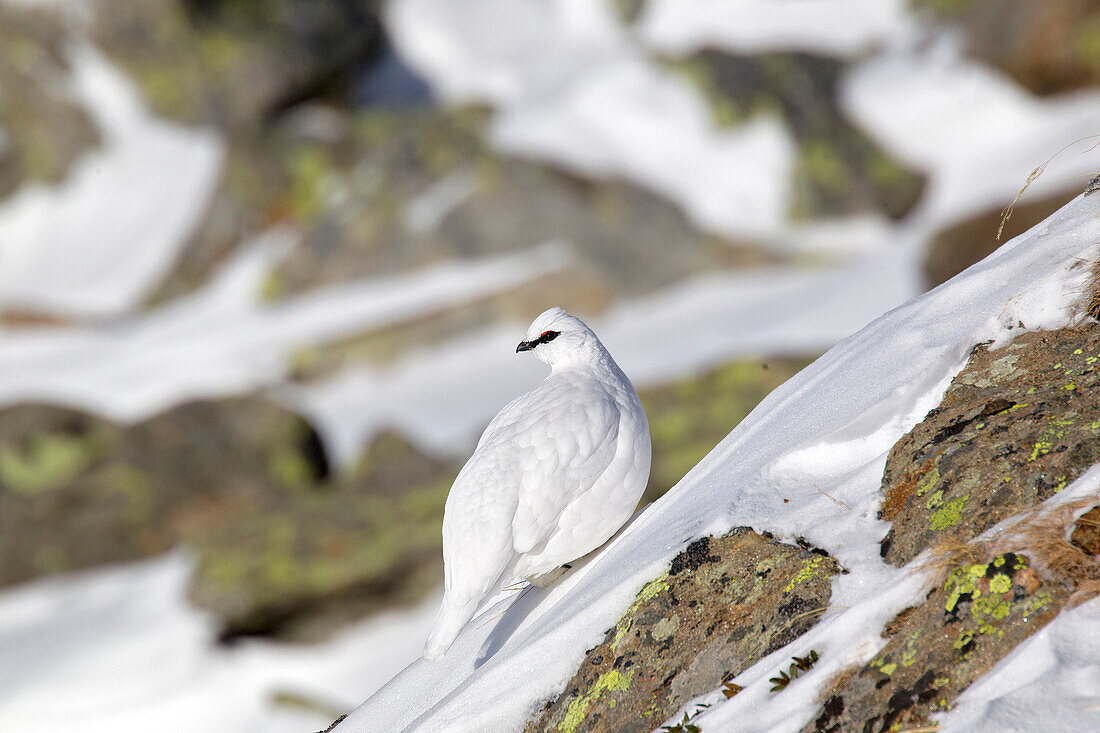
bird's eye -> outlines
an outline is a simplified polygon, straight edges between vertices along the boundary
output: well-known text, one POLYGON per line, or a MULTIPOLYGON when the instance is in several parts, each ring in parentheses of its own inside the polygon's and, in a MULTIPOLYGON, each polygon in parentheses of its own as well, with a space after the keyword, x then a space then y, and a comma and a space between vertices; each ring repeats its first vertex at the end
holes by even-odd
POLYGON ((546 343, 553 340, 555 338, 561 333, 559 332, 548 330, 541 334, 538 340, 539 343, 546 343))

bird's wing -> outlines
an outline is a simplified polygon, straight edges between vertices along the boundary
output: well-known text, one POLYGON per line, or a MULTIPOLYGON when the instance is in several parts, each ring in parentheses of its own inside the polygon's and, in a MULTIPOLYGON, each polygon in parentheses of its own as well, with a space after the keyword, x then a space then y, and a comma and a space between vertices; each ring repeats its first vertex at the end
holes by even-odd
POLYGON ((488 426, 473 454, 456 479, 447 500, 444 523, 445 582, 448 589, 456 585, 468 588, 470 593, 487 593, 516 556, 542 545, 557 527, 558 516, 574 498, 591 486, 615 456, 620 415, 614 399, 605 391, 550 379, 534 390, 509 403, 488 426))
POLYGON ((558 520, 566 506, 591 487, 611 462, 616 452, 620 413, 614 399, 604 390, 579 389, 574 385, 536 411, 529 426, 515 436, 521 455, 518 501, 511 525, 513 548, 517 554, 528 553, 542 546, 558 526, 558 520))

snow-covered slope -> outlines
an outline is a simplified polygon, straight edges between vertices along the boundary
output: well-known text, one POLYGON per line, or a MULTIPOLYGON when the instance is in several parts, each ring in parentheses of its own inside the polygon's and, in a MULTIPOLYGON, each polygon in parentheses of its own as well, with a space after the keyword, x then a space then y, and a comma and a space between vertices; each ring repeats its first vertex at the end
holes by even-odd
MULTIPOLYGON (((888 526, 875 518, 887 450, 936 403, 976 342, 1005 338, 1018 321, 1030 329, 1056 327, 1069 322, 1088 273, 1080 258, 1094 257, 1100 241, 1100 197, 1078 197, 1057 214, 948 283, 884 315, 837 346, 766 399, 720 445, 664 497, 639 516, 601 552, 550 589, 532 591, 506 611, 508 598, 474 621, 442 662, 415 662, 348 717, 338 731, 413 730, 497 731, 519 729, 538 703, 559 691, 585 654, 617 620, 643 583, 658 574, 689 540, 744 524, 788 537, 800 535, 833 554, 851 572, 835 581, 832 610, 802 641, 823 650, 821 663, 784 692, 781 705, 767 698, 767 676, 776 660, 767 658, 737 677, 745 691, 728 701, 720 700, 699 719, 702 729, 726 730, 734 719, 739 731, 799 730, 815 708, 822 683, 842 666, 868 659, 883 642, 877 635, 883 623, 920 593, 923 579, 912 571, 885 565, 879 557, 878 543, 888 526)), ((1094 488, 1096 476, 1092 471, 1068 489, 1067 497, 1094 488)), ((1100 683, 1094 680, 1083 696, 1096 704, 1100 683)), ((1072 621, 1087 624, 1097 617, 1083 608, 1072 621)), ((772 657, 789 657, 790 649, 780 649, 772 657)))

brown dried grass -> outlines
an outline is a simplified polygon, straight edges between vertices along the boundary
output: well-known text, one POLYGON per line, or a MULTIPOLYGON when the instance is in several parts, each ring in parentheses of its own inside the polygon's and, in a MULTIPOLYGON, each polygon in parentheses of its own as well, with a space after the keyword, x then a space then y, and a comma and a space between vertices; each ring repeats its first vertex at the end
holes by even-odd
POLYGON ((921 564, 921 569, 928 573, 930 578, 929 585, 940 585, 954 569, 967 565, 986 562, 992 559, 988 543, 981 541, 974 541, 968 542, 952 537, 945 537, 930 548, 926 557, 921 564))
POLYGON ((968 565, 989 562, 1008 551, 1027 556, 1034 571, 1045 577, 1067 584, 1075 589, 1068 604, 1072 607, 1100 595, 1100 558, 1088 554, 1067 539, 1076 525, 1076 518, 1085 511, 1100 505, 1100 497, 1093 496, 1076 500, 1047 511, 1040 505, 1019 515, 1015 522, 997 535, 985 541, 964 542, 954 538, 946 538, 932 548, 923 564, 931 579, 930 585, 941 585, 952 570, 968 565))
POLYGON ((1096 320, 1100 321, 1100 258, 1091 263, 1091 270, 1088 282, 1086 287, 1085 308, 1086 314, 1096 320))
MULTIPOLYGON (((1043 163, 1035 168, 1029 175, 1011 203, 1003 210, 1001 219, 996 236, 996 241, 1000 241, 1005 226, 1012 215, 1016 204, 1033 183, 1042 175, 1053 160, 1074 145, 1080 142, 1100 137, 1100 135, 1090 135, 1078 139, 1066 145, 1058 151, 1043 163)), ((1083 152, 1090 152, 1100 145, 1100 143, 1096 143, 1083 152)))
POLYGON ((862 669, 864 665, 860 663, 853 663, 837 671, 822 688, 818 695, 817 700, 818 705, 823 704, 831 697, 862 669))

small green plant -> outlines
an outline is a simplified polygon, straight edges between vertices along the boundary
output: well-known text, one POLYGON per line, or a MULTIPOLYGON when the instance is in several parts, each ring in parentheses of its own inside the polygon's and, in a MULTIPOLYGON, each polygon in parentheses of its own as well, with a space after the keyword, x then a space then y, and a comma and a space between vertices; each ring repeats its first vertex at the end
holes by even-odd
POLYGON ((723 682, 722 689, 723 694, 727 699, 731 698, 741 692, 743 688, 739 685, 734 683, 731 678, 723 682))
POLYGON ((819 654, 815 650, 811 650, 805 657, 792 657, 792 662, 787 671, 781 671, 777 677, 770 678, 769 681, 773 683, 772 692, 780 691, 786 688, 791 681, 795 679, 803 672, 810 670, 819 658, 819 654))

